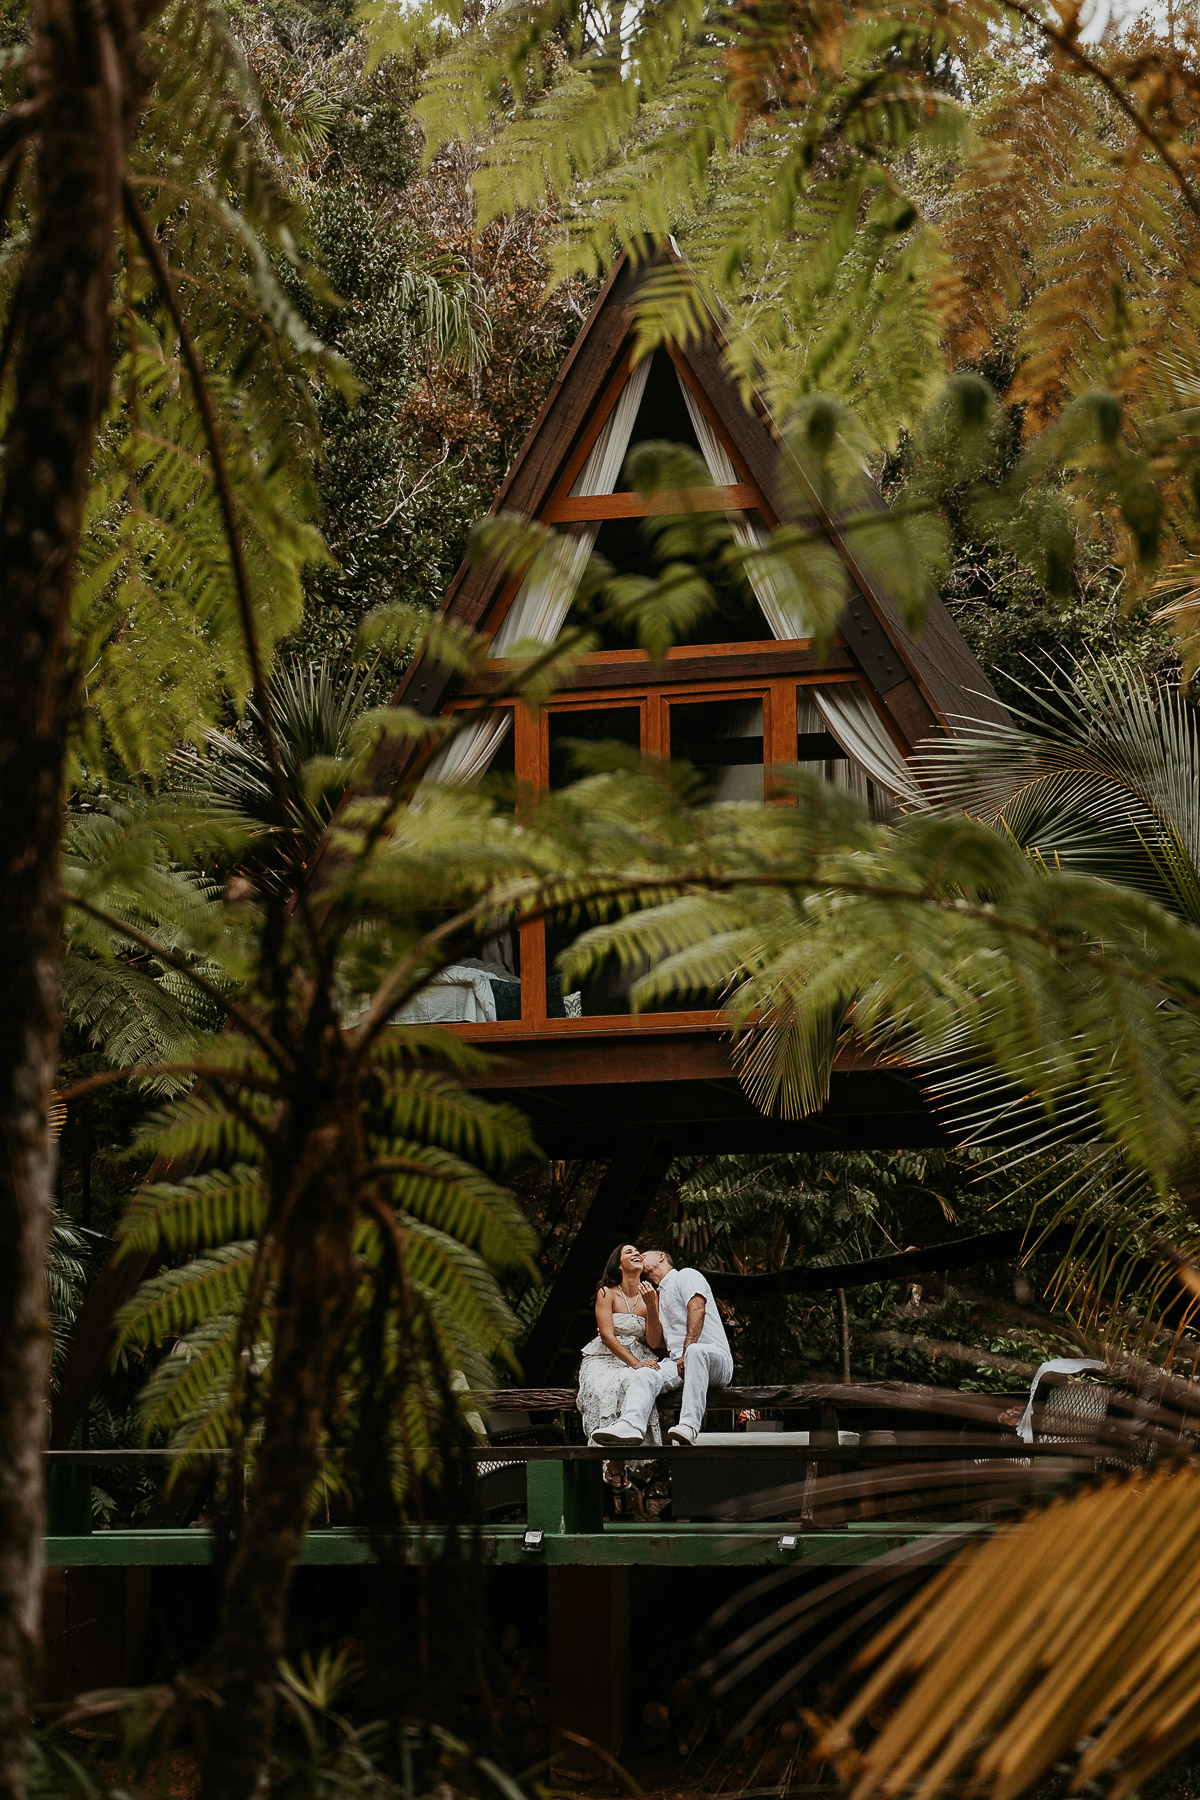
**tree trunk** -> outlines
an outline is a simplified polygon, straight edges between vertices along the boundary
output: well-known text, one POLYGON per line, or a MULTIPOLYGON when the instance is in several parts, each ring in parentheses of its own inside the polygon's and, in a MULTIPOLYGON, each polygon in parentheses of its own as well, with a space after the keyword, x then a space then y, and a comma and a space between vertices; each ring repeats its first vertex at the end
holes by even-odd
MULTIPOLYGON (((215 1692, 221 1711, 212 1721, 205 1754, 203 1791, 208 1800, 246 1800, 267 1791, 279 1658, 284 1654, 288 1590, 307 1530, 311 1498, 321 1472, 321 1437, 333 1397, 339 1358, 359 1281, 352 1243, 358 1215, 354 1171, 361 1166, 361 1145, 346 1142, 337 1123, 313 1131, 298 1160, 303 1187, 281 1236, 280 1285, 274 1308, 275 1334, 263 1432, 245 1512, 223 1577, 219 1621, 210 1661, 209 1687, 215 1692)), ((357 1096, 347 1102, 345 1137, 356 1140, 360 1129, 357 1096)), ((280 1190, 292 1186, 277 1177, 280 1190)))
POLYGON ((44 1255, 55 1158, 47 1120, 57 1058, 60 943, 59 860, 65 742, 73 687, 70 609, 82 512, 97 421, 109 378, 113 253, 126 149, 137 96, 137 15, 116 0, 38 0, 31 23, 30 100, 38 106, 35 224, 19 288, 13 408, 5 440, 0 519, 0 941, 0 1299, 0 1800, 16 1800, 24 1791, 31 1664, 37 1638, 44 1530, 41 1457, 47 1422, 48 1337, 44 1309, 44 1255))

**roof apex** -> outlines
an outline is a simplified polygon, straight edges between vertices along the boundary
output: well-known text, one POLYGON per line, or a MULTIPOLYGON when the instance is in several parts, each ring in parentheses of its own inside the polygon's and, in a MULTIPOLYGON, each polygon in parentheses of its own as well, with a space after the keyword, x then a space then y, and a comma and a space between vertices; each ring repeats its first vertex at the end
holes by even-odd
MULTIPOLYGON (((789 456, 787 484, 780 483, 782 445, 763 399, 754 391, 748 406, 726 367, 724 332, 706 306, 709 330, 669 349, 724 437, 776 519, 796 516, 796 499, 784 500, 781 487, 798 496, 807 520, 823 529, 846 569, 847 602, 841 630, 866 684, 909 749, 940 730, 952 732, 964 721, 1007 721, 1008 715, 940 598, 931 594, 920 636, 908 631, 895 599, 863 565, 839 530, 838 518, 827 515, 806 472, 789 456)), ((673 239, 640 261, 623 251, 617 258, 489 508, 488 517, 506 511, 528 520, 538 519, 602 404, 632 364, 637 324, 637 292, 648 273, 665 260, 687 266, 673 239)), ((497 560, 466 558, 452 579, 438 611, 469 629, 481 628, 506 580, 497 560)), ((393 700, 432 716, 450 697, 452 677, 423 654, 410 666, 393 700)), ((870 492, 882 510, 885 503, 872 486, 870 492)))

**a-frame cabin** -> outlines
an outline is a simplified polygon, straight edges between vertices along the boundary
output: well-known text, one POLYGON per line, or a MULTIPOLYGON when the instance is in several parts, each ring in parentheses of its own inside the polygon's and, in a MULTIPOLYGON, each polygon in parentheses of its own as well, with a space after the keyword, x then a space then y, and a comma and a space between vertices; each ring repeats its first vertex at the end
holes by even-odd
MULTIPOLYGON (((681 643, 659 660, 618 641, 581 661, 571 682, 534 716, 508 702, 459 739, 437 773, 463 779, 504 768, 535 791, 569 778, 563 742, 591 738, 622 742, 652 755, 680 755, 706 771, 716 798, 761 798, 766 769, 799 762, 885 806, 916 744, 962 721, 1008 717, 940 599, 932 598, 920 639, 910 636, 885 590, 868 576, 813 498, 812 511, 844 566, 846 598, 841 628, 823 655, 768 591, 723 595, 694 642, 681 643)), ((780 521, 778 442, 764 405, 745 406, 723 363, 719 331, 633 364, 635 269, 622 262, 598 298, 490 509, 556 526, 564 543, 555 583, 528 578, 518 590, 495 567, 464 561, 443 600, 441 613, 494 639, 499 677, 504 649, 524 637, 550 642, 571 613, 572 590, 593 548, 620 572, 645 570, 648 552, 639 523, 655 504, 621 478, 627 452, 645 439, 676 441, 702 454, 716 486, 691 496, 691 504, 720 505, 745 543, 780 521)), ((564 997, 552 966, 563 935, 537 922, 444 985, 432 1013, 505 1052, 497 1082, 518 1087, 551 1153, 606 1155, 614 1126, 649 1127, 687 1150, 904 1142, 904 1114, 923 1142, 931 1127, 902 1077, 857 1069, 854 1100, 798 1127, 765 1120, 746 1105, 733 1081, 718 1010, 632 1014, 621 982, 602 978, 564 997)), ((429 716, 478 703, 488 686, 458 687, 431 658, 416 658, 395 698, 429 716)))
MULTIPOLYGON (((835 641, 823 654, 767 588, 725 596, 701 632, 657 661, 627 642, 614 641, 580 663, 571 682, 534 716, 508 703, 462 734, 437 773, 463 780, 502 767, 535 790, 570 778, 560 747, 566 739, 616 740, 655 755, 681 755, 705 771, 717 799, 762 796, 765 769, 800 762, 886 806, 917 743, 964 720, 1007 717, 943 604, 933 597, 919 640, 908 633, 886 591, 867 574, 813 495, 810 518, 825 531, 845 570, 845 609, 835 641)), ((829 1104, 819 1116, 798 1122, 764 1118, 747 1100, 732 1071, 729 1042, 717 1009, 632 1014, 620 979, 600 980, 564 996, 552 965, 568 934, 536 922, 471 966, 450 972, 428 1012, 503 1053, 481 1084, 524 1108, 550 1156, 601 1158, 610 1170, 529 1346, 527 1374, 548 1374, 592 1269, 615 1239, 635 1233, 661 1169, 673 1154, 936 1145, 943 1131, 904 1072, 849 1055, 839 1063, 829 1104)), ((702 455, 715 485, 699 503, 721 506, 744 544, 781 521, 780 445, 764 404, 745 404, 723 361, 719 329, 633 362, 637 269, 622 261, 598 298, 490 509, 555 526, 563 536, 557 580, 515 587, 492 567, 463 563, 444 598, 443 615, 493 637, 500 672, 504 648, 532 636, 549 643, 571 614, 572 591, 593 548, 619 571, 644 572, 648 551, 640 523, 652 506, 621 477, 628 450, 645 439, 677 441, 702 455)), ((457 689, 431 658, 415 660, 395 699, 430 716, 477 702, 488 687, 457 689)))

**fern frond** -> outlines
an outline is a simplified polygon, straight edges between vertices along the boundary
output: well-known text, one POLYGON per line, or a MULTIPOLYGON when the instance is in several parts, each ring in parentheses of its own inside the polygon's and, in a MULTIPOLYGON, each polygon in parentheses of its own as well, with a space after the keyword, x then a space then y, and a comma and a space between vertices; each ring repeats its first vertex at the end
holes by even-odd
POLYGON ((266 1210, 261 1171, 236 1164, 227 1171, 215 1171, 194 1176, 181 1183, 156 1183, 137 1190, 120 1228, 120 1254, 153 1253, 160 1244, 174 1252, 219 1246, 234 1238, 244 1240, 260 1234, 266 1210))
POLYGON ((120 1310, 115 1321, 118 1344, 144 1346, 192 1330, 218 1317, 236 1315, 245 1296, 258 1247, 252 1240, 220 1246, 177 1269, 168 1270, 146 1281, 133 1299, 120 1310))
POLYGON ((496 1267, 527 1266, 536 1239, 510 1194, 464 1159, 430 1145, 390 1139, 376 1165, 384 1185, 397 1207, 461 1241, 496 1267))
POLYGON ((528 1120, 515 1108, 485 1101, 470 1093, 449 1078, 428 1070, 416 1069, 391 1079, 384 1092, 390 1126, 399 1137, 434 1145, 468 1161, 491 1167, 508 1167, 535 1148, 528 1120))

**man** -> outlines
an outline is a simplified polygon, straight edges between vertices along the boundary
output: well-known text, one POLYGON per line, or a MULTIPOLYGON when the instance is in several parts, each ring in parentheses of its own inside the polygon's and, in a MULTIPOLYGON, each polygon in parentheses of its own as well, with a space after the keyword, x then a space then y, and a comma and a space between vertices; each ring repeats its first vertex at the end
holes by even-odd
POLYGON ((723 1387, 733 1379, 733 1362, 726 1334, 707 1280, 698 1270, 675 1268, 672 1256, 664 1251, 643 1252, 643 1272, 657 1288, 660 1323, 670 1356, 658 1366, 644 1366, 633 1371, 627 1380, 623 1412, 610 1427, 596 1430, 595 1441, 606 1446, 628 1446, 643 1443, 651 1411, 661 1394, 683 1387, 679 1421, 668 1432, 669 1441, 684 1446, 694 1444, 702 1424, 710 1382, 723 1387))

